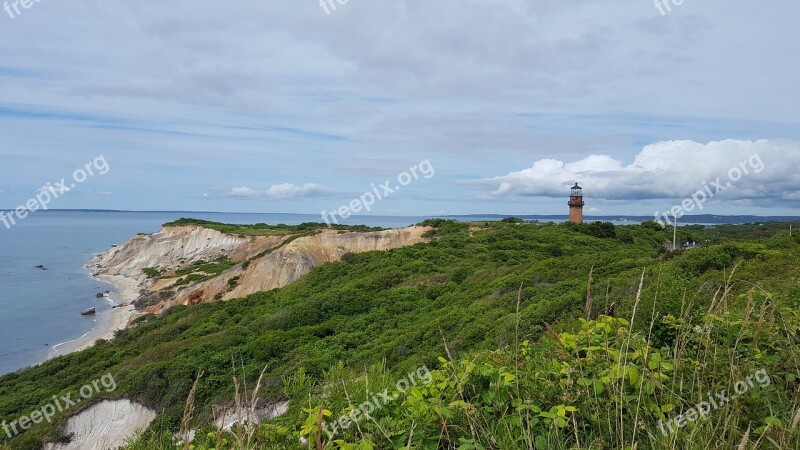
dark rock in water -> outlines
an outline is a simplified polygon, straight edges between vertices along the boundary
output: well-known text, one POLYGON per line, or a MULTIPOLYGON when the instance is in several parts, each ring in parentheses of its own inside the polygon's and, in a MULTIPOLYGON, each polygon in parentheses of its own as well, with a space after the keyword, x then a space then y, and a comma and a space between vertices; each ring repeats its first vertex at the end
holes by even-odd
POLYGON ((43 270, 47 270, 45 266, 43 265, 38 265, 34 267, 37 269, 43 270))
POLYGON ((96 314, 96 308, 90 308, 81 313, 81 315, 85 316, 94 315, 96 314))
POLYGON ((96 296, 96 298, 103 298, 104 296, 104 294, 102 293, 97 293, 96 296))

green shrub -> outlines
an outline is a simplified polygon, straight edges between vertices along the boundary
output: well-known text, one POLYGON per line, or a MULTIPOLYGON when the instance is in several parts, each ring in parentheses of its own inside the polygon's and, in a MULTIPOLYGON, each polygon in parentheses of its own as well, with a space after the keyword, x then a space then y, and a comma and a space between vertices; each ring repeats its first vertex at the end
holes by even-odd
MULTIPOLYGON (((735 227, 692 228, 705 241, 727 240, 665 260, 659 253, 667 232, 640 226, 618 226, 615 231, 631 230, 633 244, 588 235, 569 225, 520 226, 500 223, 467 224, 441 220, 429 243, 390 251, 348 256, 347 262, 323 265, 286 287, 224 302, 174 307, 157 316, 148 316, 114 340, 0 378, 0 420, 11 421, 108 372, 114 373, 119 386, 114 396, 133 398, 159 412, 141 448, 164 449, 157 437, 176 433, 195 374, 202 368, 207 373, 199 386, 194 427, 204 431, 213 405, 233 403, 232 361, 251 387, 265 368, 263 399, 293 398, 288 414, 257 429, 258 448, 296 448, 310 410, 320 406, 338 415, 349 407, 346 395, 366 395, 364 369, 369 366, 369 388, 393 385, 399 377, 425 364, 450 381, 437 392, 421 394, 427 409, 401 401, 376 417, 381 429, 371 423, 363 426, 364 436, 351 429, 340 437, 348 442, 369 439, 379 448, 406 447, 412 426, 418 439, 411 446, 482 448, 616 448, 631 447, 634 431, 638 448, 695 448, 718 442, 721 447, 736 449, 750 426, 750 444, 769 447, 771 439, 789 449, 796 432, 787 429, 798 406, 792 393, 797 381, 797 340, 800 293, 794 272, 800 261, 800 246, 775 234, 736 242, 725 237, 742 235, 735 227), (700 399, 698 393, 715 390, 758 367, 768 368, 776 385, 729 407, 714 421, 679 433, 671 447, 658 440, 653 403, 684 408, 700 399), (622 321, 609 324, 616 334, 593 328, 608 318, 582 323, 587 297, 594 301, 591 311, 627 318, 638 312, 627 332, 622 321), (651 384, 659 369, 670 378, 666 390, 630 380, 632 366, 651 384), (656 352, 675 369, 650 367, 650 356, 656 352), (605 390, 595 396, 588 381, 603 380, 605 390), (739 263, 735 276, 705 267, 728 267, 739 263), (452 366, 437 364, 437 356, 453 355, 452 366), (546 323, 551 325, 564 347, 554 341, 546 323), (711 426, 728 423, 723 436, 711 426), (637 291, 643 271, 646 275, 641 293, 637 291), (628 355, 629 365, 619 363, 619 356, 628 355), (506 372, 517 377, 506 383, 506 372)), ((16 450, 34 450, 64 422, 65 414, 51 424, 38 424, 10 442, 0 433, 0 442, 16 450)), ((200 431, 196 448, 211 442, 200 431)), ((234 442, 229 434, 211 430, 212 435, 234 442)))
POLYGON ((160 276, 161 275, 161 271, 155 268, 151 268, 150 267, 142 269, 143 273, 149 278, 156 278, 160 276))

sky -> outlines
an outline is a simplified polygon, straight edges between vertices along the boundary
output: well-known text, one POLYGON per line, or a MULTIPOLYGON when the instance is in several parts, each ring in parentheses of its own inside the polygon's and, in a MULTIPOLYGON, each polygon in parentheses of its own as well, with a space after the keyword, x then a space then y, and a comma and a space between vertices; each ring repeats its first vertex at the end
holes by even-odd
POLYGON ((27 10, 15 0, 4 3, 0 24, 0 208, 12 209, 66 179, 49 208, 305 213, 335 210, 386 185, 392 190, 361 213, 385 215, 490 214, 566 214, 569 189, 576 181, 584 187, 587 215, 653 215, 704 191, 707 198, 691 213, 793 215, 800 204, 800 35, 800 2, 785 0, 753 1, 649 0, 309 0, 31 1, 27 10))

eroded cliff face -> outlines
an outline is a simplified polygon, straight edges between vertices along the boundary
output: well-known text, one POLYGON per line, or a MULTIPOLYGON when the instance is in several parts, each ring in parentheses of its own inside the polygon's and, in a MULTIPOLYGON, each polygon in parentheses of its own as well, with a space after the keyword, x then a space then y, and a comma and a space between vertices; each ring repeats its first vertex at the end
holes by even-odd
MULTIPOLYGON (((321 264, 339 261, 345 254, 396 249, 429 241, 423 236, 432 228, 420 227, 372 232, 346 232, 335 230, 319 230, 312 235, 300 236, 291 234, 257 237, 246 237, 226 234, 204 227, 191 225, 168 227, 149 235, 139 235, 121 245, 99 255, 92 262, 96 275, 118 283, 121 289, 149 297, 165 298, 147 309, 156 314, 173 305, 186 305, 230 299, 285 286, 297 280, 321 264), (200 261, 210 262, 224 256, 237 264, 212 278, 185 286, 175 286, 176 277, 169 274, 200 261), (163 277, 151 279, 142 270, 146 268, 155 268, 165 273, 163 277)), ((128 399, 103 400, 70 417, 63 428, 64 432, 73 436, 71 443, 46 443, 43 448, 47 450, 102 450, 120 447, 139 430, 148 428, 157 415, 155 411, 128 399)), ((226 429, 243 420, 260 420, 284 414, 288 407, 288 401, 270 404, 246 417, 229 408, 221 408, 217 421, 218 427, 226 429)))
POLYGON ((147 429, 156 417, 156 412, 128 399, 106 400, 96 404, 81 412, 69 418, 63 432, 68 435, 73 435, 70 443, 47 443, 42 447, 46 450, 105 450, 122 448, 138 431, 147 429))
POLYGON ((181 268, 201 260, 210 261, 222 256, 226 256, 235 261, 244 260, 265 250, 279 245, 287 236, 248 237, 225 234, 212 229, 194 225, 164 227, 159 232, 147 235, 138 235, 121 245, 98 255, 90 265, 98 275, 122 276, 144 282, 148 279, 142 270, 146 268, 156 268, 167 271, 181 268))
POLYGON ((232 299, 285 286, 297 280, 321 264, 340 261, 344 254, 396 249, 428 241, 423 237, 430 227, 419 227, 371 232, 349 232, 325 229, 308 236, 299 236, 290 234, 254 237, 229 235, 199 225, 166 227, 152 235, 139 235, 119 246, 97 256, 91 265, 99 277, 123 277, 136 280, 137 288, 158 301, 150 302, 146 312, 158 313, 173 305, 187 305, 232 299), (189 266, 198 261, 211 261, 224 256, 237 263, 234 267, 212 278, 183 286, 175 286, 176 278, 149 279, 142 270, 146 268, 156 268, 167 274, 189 266))
POLYGON ((154 311, 175 305, 189 305, 206 302, 236 298, 285 286, 297 280, 321 264, 340 261, 345 254, 396 249, 428 241, 423 236, 431 228, 425 227, 408 227, 410 228, 372 232, 344 232, 333 230, 322 230, 314 235, 301 237, 263 257, 253 260, 246 269, 240 265, 211 279, 179 292, 174 298, 159 305, 154 311), (229 282, 236 277, 237 283, 229 282))

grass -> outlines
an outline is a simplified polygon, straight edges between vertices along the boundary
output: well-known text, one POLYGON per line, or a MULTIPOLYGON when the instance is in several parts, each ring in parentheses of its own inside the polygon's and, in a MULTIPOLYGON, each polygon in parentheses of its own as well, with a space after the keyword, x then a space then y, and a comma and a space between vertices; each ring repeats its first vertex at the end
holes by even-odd
POLYGON ((182 218, 175 221, 164 224, 164 226, 179 226, 196 225, 215 230, 228 234, 246 236, 258 236, 281 235, 300 233, 307 233, 326 228, 350 231, 379 231, 383 229, 378 227, 334 225, 329 225, 322 223, 305 223, 298 225, 286 225, 282 224, 274 225, 270 225, 263 223, 251 224, 227 224, 198 219, 182 218))
POLYGON ((199 273, 211 276, 216 276, 238 264, 227 257, 227 256, 223 256, 211 262, 207 262, 202 260, 194 262, 193 264, 188 267, 175 271, 175 275, 170 275, 166 278, 172 278, 175 276, 182 276, 199 273))
MULTIPOLYGON (((253 387, 263 371, 261 401, 291 400, 288 414, 251 430, 253 448, 300 448, 301 436, 315 449, 321 417, 331 421, 410 372, 426 366, 436 382, 386 406, 370 420, 343 431, 327 448, 622 448, 696 448, 715 441, 722 448, 791 448, 797 443, 798 323, 800 240, 779 230, 746 237, 735 226, 678 230, 684 240, 693 232, 705 248, 666 254, 663 245, 672 234, 655 224, 620 227, 498 223, 479 226, 431 220, 433 242, 390 251, 348 255, 341 263, 323 265, 288 287, 222 303, 173 308, 161 316, 147 316, 116 340, 0 378, 0 420, 11 420, 44 404, 53 395, 73 390, 99 374, 113 373, 119 387, 114 395, 129 397, 159 411, 159 417, 131 448, 175 448, 171 435, 181 430, 188 398, 192 397, 192 425, 200 429, 194 448, 231 448, 235 437, 208 427, 212 405, 231 404, 236 396, 232 360, 238 381, 253 387), (716 392, 763 368, 774 382, 717 411, 713 418, 663 438, 657 423, 687 410, 711 392, 716 392), (205 373, 190 396, 199 371, 205 373)), ((52 425, 40 424, 5 445, 16 450, 35 449, 44 437, 55 435, 65 412, 52 425)))
MULTIPOLYGON (((585 304, 590 319, 581 319, 559 334, 550 329, 535 342, 518 339, 499 350, 470 353, 453 358, 446 339, 436 369, 418 368, 415 376, 388 370, 385 364, 370 366, 365 372, 333 366, 318 383, 310 380, 302 370, 284 380, 283 395, 303 407, 301 413, 260 424, 246 424, 230 433, 212 429, 191 444, 200 449, 279 448, 351 449, 356 448, 440 448, 483 449, 494 448, 575 449, 636 448, 659 449, 692 448, 796 448, 800 441, 800 403, 796 395, 800 358, 797 332, 800 328, 797 298, 785 304, 757 285, 739 297, 733 297, 735 270, 731 270, 720 294, 713 297, 708 309, 687 297, 678 316, 641 309, 647 271, 642 272, 629 319, 596 316, 589 301, 585 304), (420 382, 377 409, 364 406, 385 389, 397 392, 398 380, 416 379, 420 382), (634 325, 637 315, 647 316, 650 323, 640 331, 634 325), (360 417, 354 423, 343 418, 360 417)), ((164 435, 144 435, 129 450, 176 448, 164 435)), ((517 333, 523 317, 517 312, 517 333)), ((517 305, 518 312, 522 300, 521 289, 517 305)))

